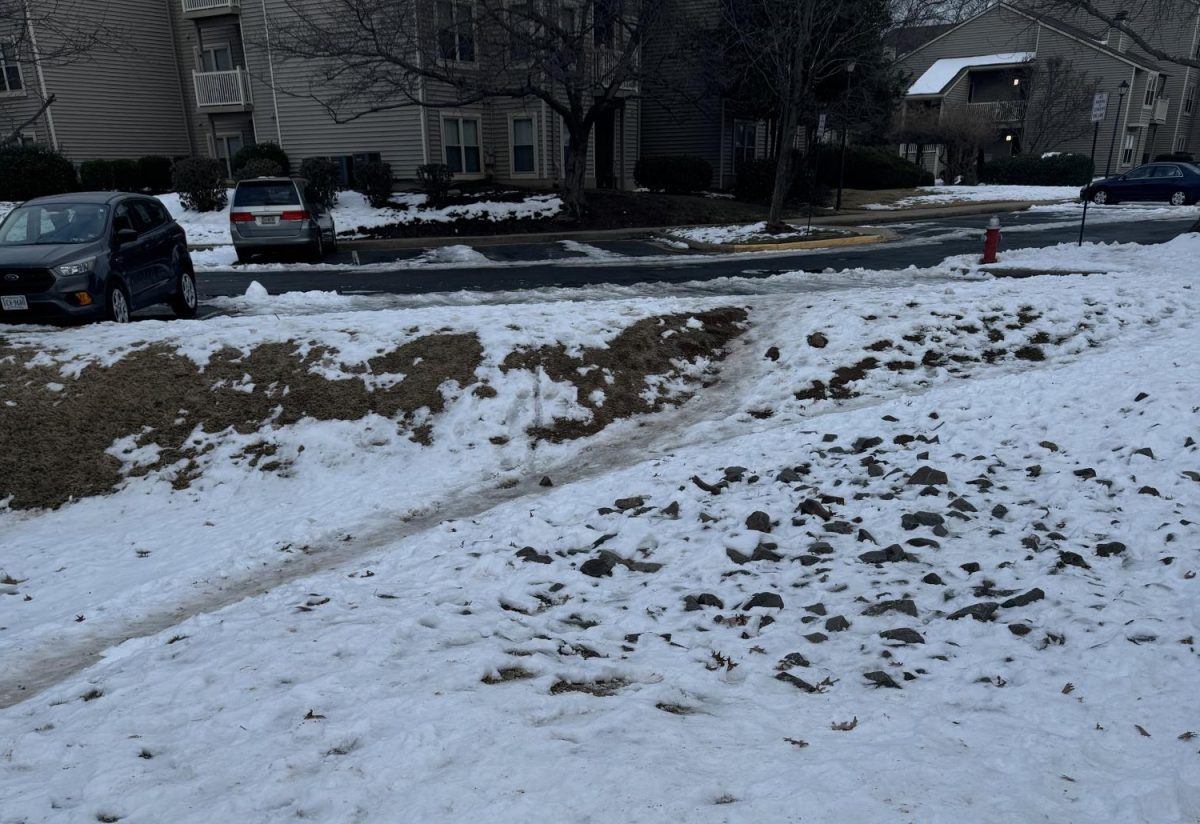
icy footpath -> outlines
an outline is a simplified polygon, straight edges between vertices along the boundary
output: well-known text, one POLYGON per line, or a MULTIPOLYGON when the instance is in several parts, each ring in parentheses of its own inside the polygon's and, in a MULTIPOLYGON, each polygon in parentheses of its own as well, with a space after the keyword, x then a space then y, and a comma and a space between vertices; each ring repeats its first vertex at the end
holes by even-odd
POLYGON ((2 821, 466 821, 690 821, 1157 822, 1195 820, 1200 794, 1200 720, 1193 698, 1197 661, 1200 481, 1196 316, 1171 315, 1054 363, 1007 374, 1000 370, 784 425, 757 418, 758 432, 675 450, 620 470, 436 526, 359 560, 116 648, 101 664, 0 715, 2 821))

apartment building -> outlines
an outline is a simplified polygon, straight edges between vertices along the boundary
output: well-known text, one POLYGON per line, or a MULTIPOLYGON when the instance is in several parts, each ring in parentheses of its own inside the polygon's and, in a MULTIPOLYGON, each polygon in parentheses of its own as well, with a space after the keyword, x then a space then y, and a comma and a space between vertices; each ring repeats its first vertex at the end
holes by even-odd
MULTIPOLYGON (((119 47, 94 50, 65 66, 50 66, 28 49, 19 55, 0 52, 0 116, 12 123, 29 116, 52 94, 56 100, 28 131, 28 140, 52 145, 76 161, 133 157, 149 154, 213 156, 227 161, 245 144, 270 140, 281 145, 296 164, 311 156, 333 158, 349 178, 354 165, 371 159, 389 162, 398 180, 412 180, 421 163, 447 163, 460 181, 487 180, 536 187, 556 186, 564 172, 566 136, 559 117, 539 100, 488 99, 465 107, 406 105, 353 118, 349 110, 337 121, 322 100, 320 66, 284 58, 273 45, 277 26, 295 12, 284 0, 112 0, 80 6, 95 22, 130 34, 119 47)), ((614 106, 596 121, 589 148, 587 186, 631 188, 640 145, 641 109, 636 82, 624 84, 614 106)), ((486 39, 461 23, 472 7, 461 0, 434 0, 422 22, 454 33, 439 39, 444 59, 487 67, 486 39)), ((454 102, 448 90, 430 82, 419 89, 424 103, 454 102)), ((613 60, 613 44, 598 37, 593 49, 598 73, 613 60)))
MULTIPOLYGON (((984 160, 1021 153, 1028 111, 1041 95, 1054 95, 1056 89, 1030 87, 1038 65, 1056 59, 1067 63, 1109 95, 1108 109, 1097 133, 1087 128, 1091 114, 1085 106, 1078 114, 1084 128, 1069 130, 1074 136, 1051 147, 1055 151, 1091 154, 1093 136, 1098 136, 1096 148, 1097 167, 1103 172, 1111 156, 1114 174, 1168 152, 1200 152, 1200 137, 1195 130, 1197 71, 1153 59, 1136 48, 1126 36, 1080 14, 1066 20, 1032 10, 1027 4, 1001 2, 959 25, 942 32, 898 59, 912 79, 898 117, 901 126, 917 118, 940 118, 955 107, 994 124, 994 140, 982 150, 984 160)), ((1195 3, 1180 0, 1177 18, 1169 26, 1152 21, 1130 20, 1158 47, 1171 54, 1196 54, 1200 32, 1200 10, 1195 3)), ((941 169, 940 147, 905 144, 900 151, 939 176, 941 169)), ((1112 1, 1110 11, 1119 11, 1120 4, 1112 1)))

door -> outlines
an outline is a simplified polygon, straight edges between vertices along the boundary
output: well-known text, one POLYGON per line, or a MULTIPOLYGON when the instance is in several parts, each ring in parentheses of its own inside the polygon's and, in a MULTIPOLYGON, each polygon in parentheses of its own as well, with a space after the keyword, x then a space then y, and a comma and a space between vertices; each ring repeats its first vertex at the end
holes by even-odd
POLYGON ((113 252, 110 258, 111 269, 123 278, 131 297, 131 309, 142 306, 145 293, 151 288, 157 278, 153 270, 153 260, 148 250, 146 238, 141 232, 139 221, 129 201, 121 202, 115 209, 112 228, 113 252), (116 234, 123 229, 131 229, 139 233, 138 239, 119 247, 116 246, 116 234))
POLYGON ((168 229, 170 221, 165 209, 160 203, 145 198, 130 202, 147 258, 145 297, 150 302, 168 292, 173 286, 173 239, 168 229))
POLYGON ((614 171, 614 164, 616 141, 616 121, 615 110, 607 109, 596 120, 595 167, 596 186, 600 189, 613 189, 616 184, 616 177, 614 171))
POLYGON ((1112 188, 1117 199, 1124 201, 1142 201, 1151 198, 1151 182, 1152 166, 1141 166, 1133 169, 1114 182, 1112 188))
POLYGON ((1151 179, 1152 187, 1152 199, 1157 201, 1168 202, 1174 193, 1181 191, 1187 192, 1183 171, 1177 166, 1170 164, 1163 164, 1153 166, 1151 179))

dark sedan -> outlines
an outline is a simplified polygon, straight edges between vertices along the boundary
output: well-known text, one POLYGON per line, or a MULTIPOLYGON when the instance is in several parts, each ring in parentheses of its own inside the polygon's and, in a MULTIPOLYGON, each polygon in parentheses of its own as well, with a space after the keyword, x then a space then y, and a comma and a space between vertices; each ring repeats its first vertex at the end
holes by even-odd
POLYGON ((30 200, 14 209, 0 225, 0 320, 44 318, 71 319, 104 319, 126 323, 134 310, 167 301, 179 317, 194 317, 198 306, 195 278, 184 232, 158 199, 123 193, 93 192, 57 195, 30 200))
POLYGON ((1200 198, 1200 167, 1186 162, 1160 162, 1139 166, 1124 174, 1095 181, 1081 190, 1080 198, 1098 205, 1109 205, 1121 202, 1164 202, 1179 206, 1195 204, 1200 198))

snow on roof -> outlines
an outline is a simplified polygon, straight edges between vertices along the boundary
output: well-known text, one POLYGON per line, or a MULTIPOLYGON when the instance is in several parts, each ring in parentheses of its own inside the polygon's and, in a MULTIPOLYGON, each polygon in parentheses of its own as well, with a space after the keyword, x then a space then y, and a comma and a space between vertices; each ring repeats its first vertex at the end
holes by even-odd
POLYGON ((941 94, 948 84, 965 69, 997 65, 1017 64, 1031 61, 1036 56, 1036 52, 1018 52, 991 55, 941 59, 937 61, 918 78, 908 90, 908 95, 930 95, 941 94))

